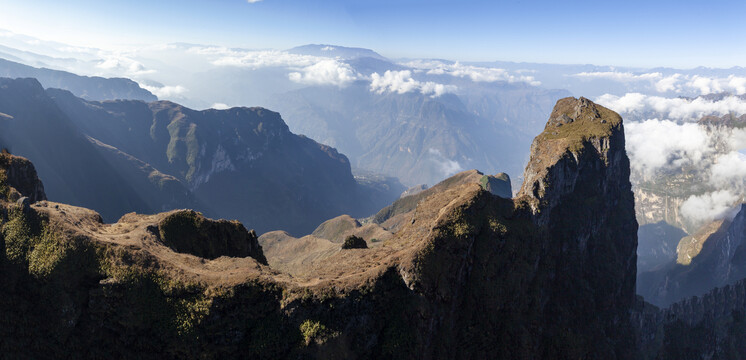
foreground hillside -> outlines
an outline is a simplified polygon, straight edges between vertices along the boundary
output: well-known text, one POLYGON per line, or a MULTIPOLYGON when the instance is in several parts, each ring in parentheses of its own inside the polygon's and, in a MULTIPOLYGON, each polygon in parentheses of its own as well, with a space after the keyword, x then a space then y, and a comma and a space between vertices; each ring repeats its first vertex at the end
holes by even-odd
MULTIPOLYGON (((74 358, 421 358, 425 359, 480 358, 638 358, 642 347, 664 359, 674 340, 689 329, 685 321, 672 330, 659 311, 635 299, 636 223, 621 117, 587 100, 567 98, 558 102, 543 133, 534 140, 523 186, 513 200, 492 193, 490 180, 474 182, 475 173, 459 174, 461 178, 419 197, 412 210, 406 200, 383 213, 407 218, 389 238, 374 246, 355 246, 312 261, 308 271, 292 274, 273 269, 255 234, 236 222, 210 220, 192 211, 177 211, 154 215, 128 214, 113 224, 105 224, 94 211, 44 200, 42 188, 28 161, 3 154, 14 161, 2 161, 2 212, 0 265, 5 275, 0 280, 8 296, 0 297, 0 350, 6 357, 53 357, 61 351, 74 358)), ((331 236, 351 219, 339 219, 317 229, 316 236, 331 236)))

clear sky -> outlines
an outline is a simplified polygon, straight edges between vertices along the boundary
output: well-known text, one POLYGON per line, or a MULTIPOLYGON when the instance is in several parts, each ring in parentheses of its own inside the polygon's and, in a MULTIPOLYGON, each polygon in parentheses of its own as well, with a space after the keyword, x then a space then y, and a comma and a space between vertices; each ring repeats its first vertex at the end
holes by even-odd
POLYGON ((653 0, 603 1, 539 1, 345 0, 318 1, 298 0, 264 0, 252 3, 245 0, 0 0, 0 28, 48 40, 54 40, 74 45, 107 48, 118 45, 181 42, 222 45, 234 47, 283 49, 309 43, 320 43, 371 48, 388 57, 437 58, 468 61, 491 61, 495 60, 653 67, 658 66, 683 67, 707 66, 712 67, 746 66, 746 1, 657 1, 653 0))

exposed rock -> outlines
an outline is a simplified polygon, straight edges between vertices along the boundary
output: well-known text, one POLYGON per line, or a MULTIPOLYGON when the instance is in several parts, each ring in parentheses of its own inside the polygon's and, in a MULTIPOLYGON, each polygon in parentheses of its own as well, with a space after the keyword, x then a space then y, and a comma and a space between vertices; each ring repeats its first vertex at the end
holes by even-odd
POLYGON ((263 264, 267 263, 266 259, 258 242, 257 235, 253 230, 249 231, 238 221, 215 220, 207 219, 203 215, 192 210, 181 210, 172 212, 161 220, 158 225, 159 237, 164 244, 177 252, 186 253, 209 259, 213 259, 221 256, 240 257, 250 256, 263 264))
MULTIPOLYGON (((4 172, 3 176, 5 177, 4 182, 13 189, 8 189, 9 193, 15 190, 22 196, 27 197, 27 201, 31 203, 39 201, 46 200, 46 196, 42 182, 38 179, 36 171, 33 164, 26 159, 21 157, 12 155, 6 152, 0 153, 0 172, 4 172)), ((4 181, 0 175, 0 182, 4 181)), ((19 199, 13 199, 9 196, 14 201, 19 199)))
POLYGON ((354 235, 351 235, 347 237, 342 245, 342 249, 366 249, 368 248, 367 244, 365 240, 359 237, 354 235))

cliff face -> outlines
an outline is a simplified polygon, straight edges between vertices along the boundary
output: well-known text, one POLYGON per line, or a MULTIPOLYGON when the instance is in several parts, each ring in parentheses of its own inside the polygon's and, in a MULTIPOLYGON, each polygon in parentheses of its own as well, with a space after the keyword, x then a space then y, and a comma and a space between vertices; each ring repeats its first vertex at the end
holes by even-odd
POLYGON ((641 226, 663 222, 685 230, 691 232, 696 231, 696 224, 693 224, 680 214, 680 205, 690 196, 686 194, 679 195, 669 194, 664 191, 657 191, 653 189, 637 186, 634 191, 636 205, 636 213, 638 221, 641 226))
POLYGON ((515 200, 494 195, 480 184, 483 174, 467 171, 386 211, 388 218, 403 217, 392 236, 372 247, 339 250, 303 265, 307 270, 289 275, 266 267, 251 235, 233 237, 237 224, 211 223, 190 212, 153 215, 127 215, 114 224, 104 224, 93 211, 55 203, 38 202, 27 215, 7 211, 0 226, 4 246, 0 263, 4 268, 3 286, 12 296, 0 297, 0 350, 10 356, 34 356, 62 347, 76 357, 136 356, 158 358, 389 358, 401 359, 574 358, 630 359, 636 355, 634 333, 628 318, 634 302, 636 227, 621 120, 617 115, 584 99, 562 99, 551 120, 560 119, 561 127, 552 121, 532 145, 534 152, 526 171, 527 182, 515 200), (248 252, 232 250, 231 244, 248 244, 248 252))
POLYGON ((0 182, 4 182, 5 186, 1 192, 10 200, 16 200, 22 196, 28 197, 31 203, 47 199, 42 182, 38 178, 34 165, 26 159, 3 152, 0 155, 0 182))
MULTIPOLYGON (((547 285, 553 298, 548 307, 548 314, 555 314, 557 322, 573 323, 579 319, 572 306, 582 304, 594 318, 589 318, 577 331, 591 339, 610 329, 608 324, 617 324, 617 332, 624 326, 627 310, 633 305, 635 289, 637 228, 634 211, 634 201, 629 180, 629 161, 624 148, 624 134, 621 118, 615 113, 584 99, 565 98, 558 101, 544 131, 533 142, 531 155, 517 199, 531 208, 533 222, 546 231, 542 261, 546 261, 550 279, 547 285)), ((607 333, 609 342, 603 346, 620 351, 624 340, 607 333)), ((595 341, 602 345, 606 342, 601 335, 595 341)), ((554 335, 562 337, 561 332, 554 335)))

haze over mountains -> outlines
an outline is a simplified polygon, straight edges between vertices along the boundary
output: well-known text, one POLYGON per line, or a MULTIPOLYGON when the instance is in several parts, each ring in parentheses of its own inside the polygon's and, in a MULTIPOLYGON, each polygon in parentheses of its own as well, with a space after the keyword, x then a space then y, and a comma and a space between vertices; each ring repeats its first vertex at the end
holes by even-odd
MULTIPOLYGON (((251 50, 179 43, 116 54, 96 49, 74 49, 55 43, 37 42, 6 32, 0 41, 0 76, 31 79, 0 79, 0 145, 30 159, 36 166, 50 200, 93 208, 109 223, 132 211, 148 214, 180 208, 198 209, 210 217, 236 219, 264 234, 238 235, 249 240, 254 256, 260 243, 270 266, 293 276, 310 276, 332 259, 348 258, 338 247, 351 235, 363 240, 376 254, 403 229, 432 214, 418 214, 418 204, 428 201, 446 207, 445 194, 454 195, 457 184, 489 191, 490 181, 509 182, 524 196, 547 200, 529 206, 548 206, 549 215, 528 216, 535 225, 576 234, 578 252, 555 264, 573 273, 606 269, 621 282, 613 292, 626 295, 617 307, 639 311, 642 318, 650 305, 633 301, 629 276, 637 276, 637 290, 647 301, 689 320, 676 304, 694 295, 713 299, 726 310, 741 302, 739 281, 746 275, 743 204, 746 193, 746 69, 641 69, 588 65, 565 65, 495 62, 470 63, 435 59, 389 59, 372 50, 323 44, 302 46, 286 50, 251 50), (628 243, 616 242, 623 257, 582 242, 588 233, 610 239, 605 223, 630 237, 630 229, 591 211, 594 224, 551 225, 557 206, 567 212, 574 206, 610 214, 614 212, 596 203, 601 193, 627 203, 626 184, 603 182, 578 198, 561 192, 552 176, 585 186, 601 178, 626 179, 628 170, 635 206, 617 209, 627 222, 633 217, 639 224, 636 265, 628 243), (611 119, 606 110, 583 98, 568 111, 557 100, 572 94, 585 95, 623 116, 626 125, 612 131, 581 136, 582 140, 622 136, 622 150, 592 143, 604 166, 587 151, 569 148, 577 164, 551 158, 571 170, 558 176, 545 168, 544 156, 557 149, 529 147, 559 137, 585 119, 611 119), (594 270, 564 263, 573 259, 591 264, 594 270), (573 170, 585 175, 581 180, 561 178, 573 170), (607 269, 589 250, 617 266, 607 269), (78 76, 63 69, 86 75, 122 76, 118 78, 78 76), (408 186, 410 195, 395 201, 408 186), (552 189, 564 200, 556 204, 552 189), (614 174, 595 174, 602 167, 614 174), (513 176, 489 177, 501 171, 513 176)), ((670 325, 657 308, 639 321, 656 329, 670 325)), ((601 343, 592 351, 615 349, 631 339, 616 339, 619 343, 601 343)), ((726 313, 718 318, 737 330, 741 320, 726 313)), ((576 301, 557 292, 555 306, 576 301)), ((521 221, 501 213, 510 226, 528 226, 521 221)), ((525 235, 534 240, 544 237, 543 230, 525 235)), ((550 247, 552 262, 563 251, 550 247)), ((585 347, 571 344, 563 349, 571 352, 585 347)), ((510 185, 498 196, 511 198, 510 185)), ((590 278, 589 286, 608 286, 590 278)), ((502 200, 487 201, 498 207, 502 200)), ((127 214, 124 223, 136 218, 127 214)))

